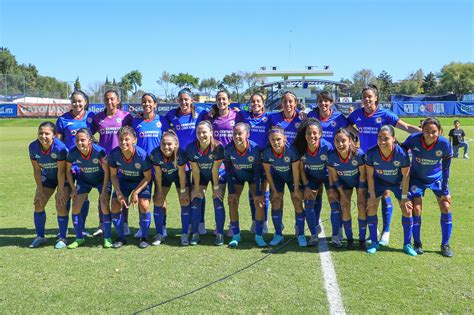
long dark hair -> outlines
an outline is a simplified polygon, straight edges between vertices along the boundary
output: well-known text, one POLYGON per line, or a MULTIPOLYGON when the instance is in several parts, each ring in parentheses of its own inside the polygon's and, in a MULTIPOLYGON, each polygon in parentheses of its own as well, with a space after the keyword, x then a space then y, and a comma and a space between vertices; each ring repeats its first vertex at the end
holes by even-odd
MULTIPOLYGON (((214 104, 210 110, 208 114, 212 119, 217 119, 215 118, 219 117, 219 110, 217 104, 214 104)), ((216 100, 217 102, 217 98, 220 93, 224 93, 227 95, 229 102, 231 101, 230 95, 228 91, 224 89, 220 90, 216 93, 216 100)), ((229 110, 233 110, 230 108, 230 104, 229 105, 229 110)))
POLYGON ((165 136, 169 136, 173 138, 176 142, 176 146, 173 152, 172 151, 173 164, 175 168, 178 166, 178 159, 179 143, 179 139, 174 131, 170 129, 170 130, 167 131, 163 133, 160 143, 160 150, 163 155, 163 153, 161 150, 161 145, 165 136))
POLYGON ((308 145, 308 144, 305 137, 306 133, 306 129, 307 130, 309 126, 316 126, 320 133, 320 134, 322 138, 322 128, 320 123, 317 119, 313 118, 309 118, 304 120, 298 128, 296 137, 293 143, 295 147, 296 147, 299 154, 301 156, 307 151, 308 145))
MULTIPOLYGON (((211 150, 209 151, 213 152, 221 143, 217 140, 214 138, 213 131, 213 127, 211 122, 207 120, 201 120, 196 127, 196 133, 199 126, 203 125, 207 126, 210 129, 211 133, 211 138, 210 142, 211 150)), ((199 140, 197 140, 198 142, 199 144, 199 140)))
MULTIPOLYGON (((114 93, 117 97, 118 101, 119 99, 119 104, 117 106, 118 109, 122 110, 122 106, 123 108, 121 101, 119 93, 116 90, 111 89, 107 90, 104 94, 104 101, 106 96, 109 93, 114 93)), ((106 107, 104 110, 104 113, 106 113, 107 109, 106 107)))
POLYGON ((372 91, 377 98, 376 105, 378 105, 379 96, 378 87, 374 84, 368 84, 367 86, 363 88, 361 93, 361 97, 363 97, 364 93, 368 91, 372 91))
POLYGON ((86 105, 84 107, 85 111, 87 111, 89 107, 89 99, 86 93, 81 90, 76 90, 71 93, 70 97, 71 103, 72 101, 72 100, 75 95, 79 95, 83 97, 85 100, 86 101, 86 105))
POLYGON ((334 139, 335 139, 337 135, 341 133, 347 136, 349 140, 349 153, 351 157, 356 156, 358 152, 358 148, 355 143, 355 135, 351 132, 349 131, 345 128, 340 128, 340 129, 336 131, 334 135, 334 139))

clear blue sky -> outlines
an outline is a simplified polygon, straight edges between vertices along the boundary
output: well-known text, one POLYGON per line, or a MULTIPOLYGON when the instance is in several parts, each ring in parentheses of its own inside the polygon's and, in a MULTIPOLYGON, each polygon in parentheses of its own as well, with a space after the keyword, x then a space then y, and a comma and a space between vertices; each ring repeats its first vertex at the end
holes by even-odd
POLYGON ((336 74, 331 79, 349 78, 357 71, 363 68, 371 69, 377 74, 384 70, 390 73, 394 80, 400 80, 421 67, 425 73, 439 71, 442 66, 452 61, 474 62, 473 0, 433 0, 367 1, 345 0, 232 1, 222 0, 196 1, 186 0, 174 1, 36 0, 0 0, 0 45, 9 48, 20 63, 31 63, 37 66, 40 74, 52 76, 65 81, 73 81, 79 75, 84 90, 91 83, 104 80, 106 76, 119 80, 127 72, 137 69, 143 74, 143 90, 159 92, 159 87, 155 82, 164 70, 171 73, 186 72, 202 78, 214 77, 220 80, 226 73, 258 70, 261 65, 275 65, 283 69, 301 69, 307 65, 330 65, 336 74))

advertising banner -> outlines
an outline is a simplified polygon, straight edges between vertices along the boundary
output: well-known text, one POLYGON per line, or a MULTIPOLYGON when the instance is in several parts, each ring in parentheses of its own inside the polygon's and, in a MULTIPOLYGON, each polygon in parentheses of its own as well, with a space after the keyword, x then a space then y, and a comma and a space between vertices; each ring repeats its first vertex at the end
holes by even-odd
POLYGON ((70 110, 71 106, 70 104, 36 104, 22 103, 18 103, 18 117, 58 117, 70 110))
POLYGON ((17 115, 17 104, 0 104, 0 117, 16 117, 17 115))

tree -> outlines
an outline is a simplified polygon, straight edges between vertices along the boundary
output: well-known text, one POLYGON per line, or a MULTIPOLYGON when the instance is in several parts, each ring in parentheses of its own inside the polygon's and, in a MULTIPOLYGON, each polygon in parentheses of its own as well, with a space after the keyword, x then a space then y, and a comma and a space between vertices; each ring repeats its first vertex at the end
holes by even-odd
POLYGON ((394 86, 394 93, 398 94, 409 95, 413 95, 422 94, 423 92, 421 86, 423 81, 424 75, 422 69, 418 69, 416 72, 409 74, 405 80, 401 80, 399 83, 394 86))
POLYGON ((178 74, 172 74, 170 77, 170 82, 174 84, 180 88, 187 87, 197 88, 199 85, 199 78, 187 73, 180 73, 178 74))
POLYGON ((429 72, 424 78, 422 83, 421 86, 424 95, 425 94, 435 94, 437 90, 438 86, 438 82, 436 78, 436 76, 433 72, 429 72))
POLYGON ((458 99, 461 99, 463 94, 466 94, 474 92, 474 63, 457 63, 453 62, 448 65, 446 65, 441 69, 440 78, 441 90, 445 92, 451 92, 456 94, 458 99))
POLYGON ((391 75, 389 75, 384 69, 377 77, 377 84, 379 91, 379 100, 382 101, 389 101, 393 90, 393 84, 391 75))
POLYGON ((170 78, 170 73, 166 71, 163 71, 160 78, 155 82, 160 86, 163 87, 164 94, 166 102, 167 101, 169 101, 171 96, 171 93, 169 85, 171 83, 170 78))
POLYGON ((130 90, 134 95, 138 89, 142 84, 142 74, 137 70, 133 70, 122 77, 120 86, 122 87, 125 93, 128 93, 130 90))
POLYGON ((363 69, 358 71, 353 75, 353 83, 351 87, 351 93, 355 99, 360 99, 362 89, 368 85, 375 82, 376 78, 372 70, 367 69, 363 69))
POLYGON ((78 75, 74 83, 74 91, 79 90, 81 90, 81 84, 79 80, 79 76, 78 75))
POLYGON ((243 80, 242 76, 234 72, 229 75, 225 75, 222 81, 223 85, 230 90, 231 88, 235 94, 231 97, 235 100, 240 100, 240 97, 239 90, 243 85, 243 80))
POLYGON ((211 77, 212 78, 204 79, 202 80, 199 86, 199 90, 204 92, 209 98, 210 96, 212 91, 216 90, 218 87, 218 81, 215 79, 211 77))
POLYGON ((244 72, 241 74, 242 80, 246 85, 246 88, 245 93, 250 95, 254 93, 258 92, 262 89, 259 85, 263 83, 264 79, 256 76, 255 72, 244 72))

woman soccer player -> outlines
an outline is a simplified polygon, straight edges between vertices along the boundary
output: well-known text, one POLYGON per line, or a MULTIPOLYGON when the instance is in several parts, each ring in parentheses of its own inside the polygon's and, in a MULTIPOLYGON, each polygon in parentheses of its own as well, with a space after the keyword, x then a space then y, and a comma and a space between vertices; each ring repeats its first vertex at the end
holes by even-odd
POLYGON ((441 127, 440 122, 435 118, 428 118, 423 121, 422 128, 422 133, 413 134, 408 137, 402 145, 405 149, 410 149, 412 154, 412 160, 410 176, 410 194, 413 204, 413 218, 414 222, 413 226, 414 248, 418 254, 423 254, 420 229, 421 229, 422 198, 426 189, 431 189, 435 195, 437 199, 441 213, 440 221, 442 234, 441 249, 442 255, 446 257, 453 257, 453 252, 449 244, 452 228, 451 198, 449 188, 449 171, 452 155, 452 148, 448 139, 440 135, 441 127))
POLYGON ((303 196, 299 189, 300 177, 300 163, 298 154, 293 147, 287 145, 287 137, 283 128, 278 126, 271 127, 268 138, 271 145, 262 152, 262 159, 267 180, 270 186, 270 199, 272 206, 272 219, 275 230, 275 236, 269 244, 274 247, 284 241, 282 233, 283 200, 285 183, 288 187, 291 194, 291 198, 296 214, 296 232, 299 246, 307 246, 307 242, 304 233, 304 228, 305 216, 302 205, 303 196))
POLYGON ((83 225, 81 211, 82 206, 87 199, 88 195, 92 188, 96 188, 101 196, 100 203, 103 215, 104 239, 104 248, 108 248, 112 247, 111 236, 111 217, 109 208, 110 192, 111 188, 109 182, 109 170, 104 171, 106 154, 103 148, 93 143, 93 137, 91 131, 87 128, 80 128, 76 133, 75 139, 76 145, 69 153, 67 157, 67 170, 66 174, 69 185, 71 187, 72 209, 72 219, 76 236, 76 240, 72 243, 67 248, 74 249, 84 244, 83 225), (79 169, 75 185, 72 171, 73 165, 77 165, 79 169))
POLYGON ((129 126, 124 126, 118 130, 119 142, 119 147, 113 149, 109 155, 110 176, 114 191, 112 198, 111 208, 112 212, 112 221, 116 229, 119 238, 113 245, 114 248, 121 248, 125 243, 125 237, 121 211, 122 207, 127 208, 138 203, 138 207, 140 215, 140 228, 142 232, 141 242, 138 244, 139 248, 145 248, 149 246, 147 241, 148 237, 148 231, 151 220, 151 215, 149 211, 149 206, 151 195, 151 170, 152 166, 145 151, 139 147, 135 145, 136 139, 136 135, 134 129, 129 126))
POLYGON ((224 236, 225 210, 223 200, 225 192, 225 186, 224 171, 220 167, 224 159, 224 150, 221 144, 213 138, 213 127, 209 121, 205 120, 198 123, 196 134, 197 140, 189 144, 186 151, 187 158, 191 165, 192 173, 191 214, 192 212, 192 234, 191 245, 197 245, 199 241, 199 235, 198 230, 201 219, 202 201, 209 182, 211 182, 213 193, 214 208, 216 227, 216 236, 215 245, 220 246, 224 244, 224 236))
POLYGON ((50 122, 44 122, 39 125, 37 140, 33 141, 29 146, 29 154, 34 173, 34 177, 36 185, 36 190, 34 200, 34 205, 35 209, 34 216, 34 220, 36 232, 36 236, 29 248, 36 248, 46 243, 45 230, 46 215, 45 210, 48 201, 56 189, 56 207, 59 230, 59 238, 55 245, 56 250, 67 246, 66 239, 68 223, 68 214, 66 205, 66 201, 70 192, 68 186, 65 186, 65 180, 67 149, 65 145, 58 139, 55 136, 57 132, 54 124, 50 122))
POLYGON ((288 91, 283 94, 281 98, 281 105, 282 111, 271 115, 270 114, 268 127, 277 126, 282 127, 285 132, 287 138, 287 142, 290 146, 296 137, 297 130, 300 125, 302 120, 306 118, 304 112, 297 111, 298 100, 296 96, 293 92, 288 91))
MULTIPOLYGON (((351 199, 354 187, 357 189, 357 200, 359 231, 359 245, 361 249, 366 250, 366 240, 365 242, 367 221, 366 214, 366 198, 367 188, 365 164, 363 152, 355 146, 350 132, 345 129, 340 129, 335 134, 334 146, 335 150, 330 151, 328 155, 328 167, 330 183, 338 190, 338 196, 340 205, 342 209, 342 222, 347 240, 347 249, 354 249, 353 239, 351 213, 351 199)), ((331 215, 331 220, 333 231, 331 244, 338 249, 342 246, 340 239, 337 235, 341 221, 341 217, 340 213, 335 213, 331 215)))
POLYGON ((160 245, 165 238, 164 231, 164 205, 172 184, 174 182, 178 192, 179 200, 181 207, 181 213, 182 229, 181 244, 185 246, 189 245, 188 234, 188 230, 191 218, 190 200, 189 177, 186 171, 186 165, 187 161, 185 152, 179 148, 179 141, 177 135, 171 130, 163 133, 160 146, 153 150, 150 155, 150 159, 154 167, 155 179, 154 208, 154 218, 156 230, 156 235, 152 245, 160 245))
POLYGON ((233 234, 232 239, 229 243, 229 247, 237 247, 241 239, 240 235, 239 216, 238 210, 239 204, 239 200, 243 190, 246 181, 249 185, 249 190, 256 202, 256 219, 257 219, 255 240, 258 246, 266 246, 262 236, 264 220, 264 211, 263 213, 264 200, 262 194, 262 179, 261 154, 257 145, 253 142, 249 141, 250 129, 249 125, 241 122, 235 125, 233 133, 233 142, 227 145, 225 149, 225 162, 226 174, 229 191, 228 200, 230 212, 230 221, 233 234))
POLYGON ((304 210, 307 223, 311 233, 311 238, 308 244, 311 246, 316 245, 318 240, 318 231, 322 202, 322 188, 324 183, 332 209, 334 207, 333 203, 338 201, 334 196, 335 192, 330 188, 328 176, 327 165, 328 152, 334 148, 330 143, 322 138, 323 131, 320 122, 314 118, 309 118, 303 121, 298 130, 294 145, 301 157, 300 170, 301 179, 304 186, 304 210))
POLYGON ((402 211, 402 225, 404 233, 404 243, 403 248, 404 252, 411 256, 416 256, 417 254, 411 246, 411 239, 413 223, 411 202, 407 199, 408 191, 410 164, 409 156, 405 150, 398 145, 395 138, 395 132, 393 126, 389 125, 383 125, 378 133, 378 145, 369 149, 366 154, 366 160, 367 180, 369 192, 367 220, 368 224, 371 242, 367 252, 371 254, 375 253, 379 247, 377 236, 377 211, 379 202, 381 197, 385 191, 392 191, 399 202, 400 207, 402 211))
MULTIPOLYGON (((372 84, 362 90, 362 103, 363 107, 356 110, 349 115, 347 119, 351 125, 355 125, 359 131, 360 149, 365 153, 370 148, 377 145, 377 135, 380 128, 384 125, 391 125, 409 133, 419 132, 421 130, 415 126, 408 124, 403 121, 394 113, 383 108, 378 105, 378 88, 372 84)), ((390 226, 393 208, 390 196, 389 191, 386 191, 381 199, 382 206, 383 232, 380 241, 380 245, 388 245, 390 234, 390 226)))

